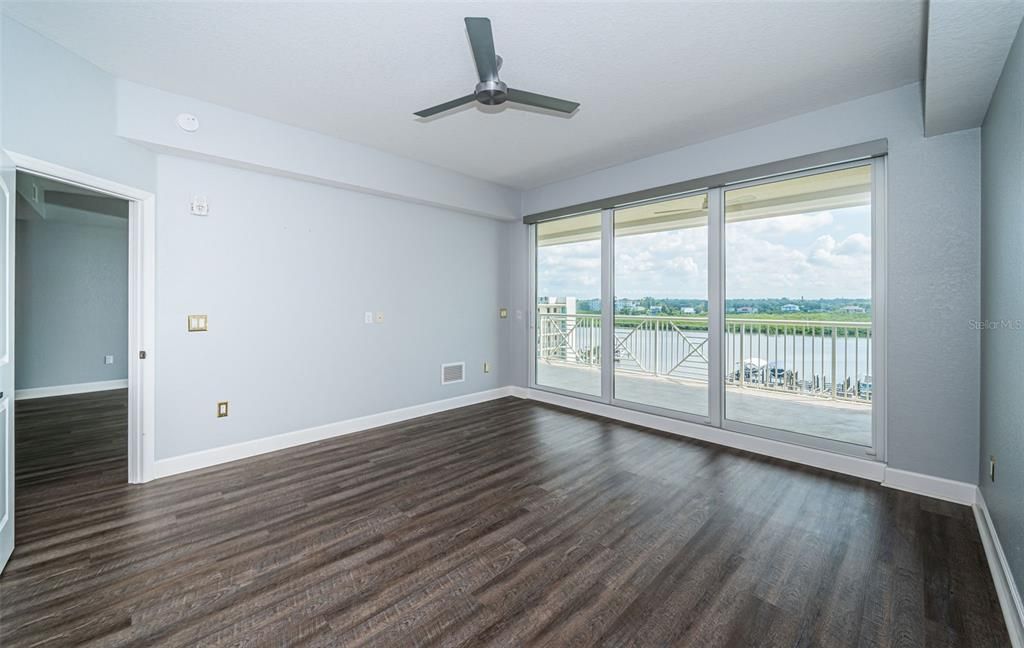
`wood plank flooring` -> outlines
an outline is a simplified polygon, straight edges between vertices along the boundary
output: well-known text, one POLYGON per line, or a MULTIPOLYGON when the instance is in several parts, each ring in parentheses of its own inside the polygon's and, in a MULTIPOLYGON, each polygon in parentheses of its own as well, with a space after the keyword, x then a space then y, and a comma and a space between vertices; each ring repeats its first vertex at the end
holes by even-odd
POLYGON ((126 393, 120 391, 17 403, 17 547, 0 581, 0 645, 195 646, 865 646, 1009 646, 1008 638, 970 509, 888 489, 870 483, 651 432, 529 401, 503 399, 136 486, 126 485, 126 393))

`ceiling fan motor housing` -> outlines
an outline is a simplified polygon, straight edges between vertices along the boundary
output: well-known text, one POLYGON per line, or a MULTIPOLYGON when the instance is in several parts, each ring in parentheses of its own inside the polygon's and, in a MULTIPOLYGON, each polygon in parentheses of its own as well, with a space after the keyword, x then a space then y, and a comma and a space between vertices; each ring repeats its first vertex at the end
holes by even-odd
POLYGON ((505 102, 508 97, 508 89, 505 83, 497 80, 491 81, 483 81, 477 84, 475 91, 475 97, 477 101, 485 105, 499 105, 505 102))

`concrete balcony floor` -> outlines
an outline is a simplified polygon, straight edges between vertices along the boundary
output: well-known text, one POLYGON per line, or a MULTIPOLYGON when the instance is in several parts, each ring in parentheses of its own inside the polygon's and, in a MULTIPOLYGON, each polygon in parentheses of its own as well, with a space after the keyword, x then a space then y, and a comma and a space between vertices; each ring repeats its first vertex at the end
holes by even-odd
MULTIPOLYGON (((871 407, 867 404, 835 401, 800 395, 726 386, 726 417, 732 420, 867 446, 871 444, 871 407)), ((617 399, 703 416, 707 415, 707 384, 683 379, 653 376, 617 370, 615 378, 615 395, 617 399)), ((594 395, 600 395, 600 372, 596 368, 557 363, 539 362, 537 366, 538 385, 594 395)))

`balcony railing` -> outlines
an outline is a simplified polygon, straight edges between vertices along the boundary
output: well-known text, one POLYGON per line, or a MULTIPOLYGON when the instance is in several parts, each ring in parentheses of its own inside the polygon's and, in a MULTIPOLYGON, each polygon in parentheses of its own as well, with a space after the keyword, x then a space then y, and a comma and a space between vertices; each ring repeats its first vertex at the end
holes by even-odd
POLYGON ((743 387, 795 393, 846 401, 869 402, 872 397, 872 378, 871 353, 872 331, 870 322, 855 322, 796 320, 748 319, 726 317, 725 365, 727 369, 726 383, 743 387))
MULTIPOLYGON (((754 319, 727 317, 724 350, 724 379, 728 386, 804 395, 828 399, 866 403, 872 399, 871 323, 785 319, 754 319)), ((615 370, 707 383, 709 359, 707 317, 627 316, 617 314, 615 318, 615 370)), ((598 368, 601 363, 601 317, 594 314, 568 314, 538 313, 538 360, 598 368)))

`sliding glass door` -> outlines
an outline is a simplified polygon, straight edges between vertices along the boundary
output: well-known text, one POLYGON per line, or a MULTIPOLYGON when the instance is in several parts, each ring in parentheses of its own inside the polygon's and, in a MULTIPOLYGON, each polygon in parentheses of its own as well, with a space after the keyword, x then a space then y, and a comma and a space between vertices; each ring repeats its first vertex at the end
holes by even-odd
POLYGON ((708 196, 707 192, 617 209, 614 213, 614 398, 642 405, 707 417, 708 413, 709 340, 708 333, 708 196))
POLYGON ((602 213, 596 212, 538 224, 535 233, 536 302, 535 306, 535 379, 537 385, 592 396, 602 396, 601 359, 602 213))
POLYGON ((804 175, 782 181, 747 184, 725 190, 725 332, 724 366, 726 420, 862 446, 872 445, 872 166, 866 164, 833 171, 804 175))
POLYGON ((883 160, 873 159, 708 189, 542 222, 534 226, 533 386, 741 432, 854 455, 876 455, 879 448, 880 357, 877 322, 881 314, 879 242, 883 160))

